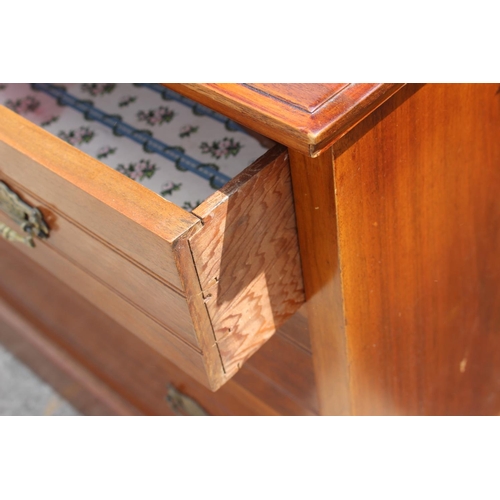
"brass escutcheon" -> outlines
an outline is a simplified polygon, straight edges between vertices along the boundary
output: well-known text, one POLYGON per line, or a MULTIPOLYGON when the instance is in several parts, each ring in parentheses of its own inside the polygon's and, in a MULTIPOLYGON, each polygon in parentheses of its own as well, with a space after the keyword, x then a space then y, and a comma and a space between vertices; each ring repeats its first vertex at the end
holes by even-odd
POLYGON ((29 205, 20 199, 18 195, 11 190, 4 182, 0 182, 0 209, 19 225, 24 232, 29 236, 22 236, 4 224, 0 223, 0 232, 3 237, 9 241, 22 242, 34 248, 34 236, 45 240, 49 235, 49 229, 43 218, 41 212, 36 208, 29 205))

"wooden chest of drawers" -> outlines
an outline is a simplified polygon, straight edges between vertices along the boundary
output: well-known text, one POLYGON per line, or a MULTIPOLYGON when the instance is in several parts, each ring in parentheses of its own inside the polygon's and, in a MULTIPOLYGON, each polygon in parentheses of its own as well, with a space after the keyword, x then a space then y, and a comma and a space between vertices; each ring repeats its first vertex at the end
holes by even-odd
POLYGON ((51 364, 78 382, 78 401, 90 412, 139 413, 170 413, 165 404, 166 386, 180 387, 214 414, 416 414, 499 413, 498 356, 500 270, 494 255, 500 216, 494 193, 499 187, 499 105, 495 85, 418 86, 351 84, 297 85, 204 85, 168 84, 171 88, 284 145, 276 146, 191 213, 169 204, 138 184, 109 169, 5 109, 0 109, 0 178, 26 202, 40 209, 52 231, 48 240, 35 242, 36 248, 0 242, 7 266, 2 284, 4 341, 21 352, 15 331, 22 332, 33 348, 25 356, 41 367, 51 364), (81 308, 94 333, 88 337, 54 305, 52 312, 61 322, 39 319, 47 305, 35 291, 44 281, 61 302, 66 295, 71 312, 81 308), (141 394, 126 366, 149 384, 157 377, 159 386, 141 394), (11 282, 28 274, 37 276, 34 287, 11 282), (218 391, 211 396, 202 386, 218 391))

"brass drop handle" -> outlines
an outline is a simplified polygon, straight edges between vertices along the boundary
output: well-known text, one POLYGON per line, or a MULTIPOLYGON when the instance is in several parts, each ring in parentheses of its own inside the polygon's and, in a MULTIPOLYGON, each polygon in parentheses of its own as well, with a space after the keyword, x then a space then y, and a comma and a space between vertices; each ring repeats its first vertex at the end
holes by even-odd
POLYGON ((0 182, 0 210, 10 217, 16 223, 21 227, 25 234, 21 235, 5 224, 0 222, 0 233, 3 238, 9 241, 23 243, 31 247, 35 247, 34 240, 34 236, 43 239, 48 238, 50 230, 43 218, 42 213, 37 208, 32 207, 22 200, 4 182, 0 182))
POLYGON ((166 399, 171 409, 175 414, 183 416, 208 416, 208 413, 194 400, 181 392, 172 385, 169 385, 166 399))
POLYGON ((35 247, 33 239, 31 235, 24 237, 20 235, 8 226, 5 224, 0 222, 0 235, 8 241, 15 242, 23 243, 31 247, 35 247))

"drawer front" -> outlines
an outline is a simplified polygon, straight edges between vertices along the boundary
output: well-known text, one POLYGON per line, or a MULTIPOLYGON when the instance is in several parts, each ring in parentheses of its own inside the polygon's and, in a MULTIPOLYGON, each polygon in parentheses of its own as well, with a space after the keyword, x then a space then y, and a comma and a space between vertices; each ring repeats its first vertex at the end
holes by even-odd
MULTIPOLYGON (((139 310, 161 324, 165 314, 165 303, 171 312, 167 322, 168 327, 172 332, 191 344, 196 345, 196 337, 189 318, 189 312, 180 281, 172 283, 152 272, 128 255, 118 251, 111 245, 70 218, 57 206, 49 205, 42 199, 4 174, 2 180, 27 203, 38 208, 51 228, 50 237, 46 242, 50 247, 81 268, 88 270, 97 280, 108 285, 114 293, 133 303, 139 310), (117 270, 121 271, 117 280, 117 270)), ((9 226, 9 217, 0 212, 0 219, 9 226)), ((33 254, 33 250, 29 249, 28 254, 33 254)), ((174 277, 178 280, 178 273, 174 277)))
POLYGON ((141 413, 152 415, 163 415, 173 413, 166 397, 172 387, 196 401, 211 415, 308 415, 317 413, 312 362, 310 352, 289 339, 299 329, 307 336, 307 319, 303 315, 304 306, 249 360, 232 380, 215 393, 210 392, 104 314, 17 251, 17 247, 0 240, 0 341, 53 385, 85 414, 107 414, 105 409, 88 406, 88 397, 82 400, 85 390, 75 391, 75 383, 94 395, 109 408, 120 414, 141 413), (9 334, 8 324, 15 326, 16 331, 9 334), (64 373, 51 374, 58 366, 64 373), (73 384, 63 383, 69 375, 73 384))
MULTIPOLYGON (((304 301, 287 155, 285 148, 277 147, 269 152, 203 203, 192 213, 187 212, 4 108, 0 108, 0 179, 24 201, 40 210, 50 229, 50 237, 45 240, 35 239, 35 248, 14 242, 17 248, 68 284, 168 359, 214 391, 233 375, 241 365, 304 301)), ((19 228, 4 214, 0 214, 0 221, 19 232, 19 228)))

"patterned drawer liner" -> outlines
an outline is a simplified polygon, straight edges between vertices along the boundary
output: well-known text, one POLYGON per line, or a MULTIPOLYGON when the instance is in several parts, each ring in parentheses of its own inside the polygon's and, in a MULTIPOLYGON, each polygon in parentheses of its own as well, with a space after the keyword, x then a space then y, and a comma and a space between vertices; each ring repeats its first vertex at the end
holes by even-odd
POLYGON ((268 150, 234 122, 158 84, 120 84, 0 84, 0 103, 90 155, 185 209, 190 211, 268 150))

